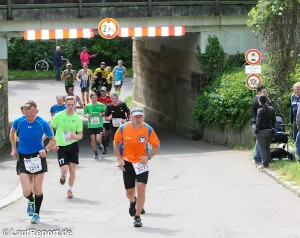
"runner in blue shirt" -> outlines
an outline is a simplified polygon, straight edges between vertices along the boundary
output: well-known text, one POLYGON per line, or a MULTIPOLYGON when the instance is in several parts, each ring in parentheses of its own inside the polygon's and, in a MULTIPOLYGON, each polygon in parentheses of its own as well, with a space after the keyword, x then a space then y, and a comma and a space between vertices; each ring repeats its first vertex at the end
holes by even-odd
POLYGON ((64 99, 63 96, 59 95, 57 96, 56 97, 57 104, 53 105, 50 109, 50 112, 52 117, 57 113, 66 109, 66 107, 64 103, 64 99))
POLYGON ((114 83, 115 90, 118 94, 120 97, 120 92, 123 82, 123 80, 127 74, 127 70, 126 69, 123 65, 123 61, 122 60, 118 60, 118 66, 115 66, 115 67, 113 71, 114 76, 115 80, 115 85, 114 83))
POLYGON ((24 196, 29 200, 27 210, 28 215, 32 217, 31 223, 35 224, 39 223, 40 219, 39 213, 43 198, 42 187, 45 172, 47 172, 46 149, 58 150, 57 149, 55 138, 49 124, 43 119, 37 115, 38 112, 36 103, 30 99, 22 106, 24 115, 14 120, 10 133, 10 140, 12 148, 11 155, 14 158, 18 159, 16 169, 21 181, 24 196), (43 145, 42 140, 44 133, 49 139, 49 143, 45 149, 43 145), (31 180, 34 174, 34 192, 35 196, 33 195, 31 187, 31 180), (16 136, 17 132, 19 138, 18 149, 16 145, 16 136))

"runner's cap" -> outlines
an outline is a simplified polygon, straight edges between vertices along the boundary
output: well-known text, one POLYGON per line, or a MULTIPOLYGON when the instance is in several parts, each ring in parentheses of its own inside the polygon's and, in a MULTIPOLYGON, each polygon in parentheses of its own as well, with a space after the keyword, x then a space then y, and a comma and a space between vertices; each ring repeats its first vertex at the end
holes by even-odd
POLYGON ((145 116, 143 109, 136 107, 132 109, 131 114, 133 116, 139 116, 137 115, 145 116))
POLYGON ((101 86, 100 91, 106 91, 108 89, 106 87, 102 87, 101 86))

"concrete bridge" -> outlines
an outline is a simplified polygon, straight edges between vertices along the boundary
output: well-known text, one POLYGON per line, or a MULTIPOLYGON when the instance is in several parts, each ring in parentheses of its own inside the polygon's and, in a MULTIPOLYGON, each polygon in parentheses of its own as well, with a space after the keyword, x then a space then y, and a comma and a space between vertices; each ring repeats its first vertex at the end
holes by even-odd
POLYGON ((139 105, 145 108, 148 119, 189 137, 202 138, 203 131, 193 119, 192 112, 196 99, 204 82, 196 54, 198 44, 203 52, 209 35, 217 35, 224 49, 226 54, 234 54, 238 51, 243 52, 251 48, 257 48, 256 42, 250 30, 246 27, 247 14, 257 1, 245 0, 241 1, 225 0, 203 1, 175 1, 155 0, 140 1, 132 0, 124 1, 111 0, 107 1, 87 0, 0 0, 0 78, 3 86, 0 90, 0 148, 8 138, 8 108, 7 89, 8 70, 7 63, 7 39, 12 36, 23 36, 23 30, 64 29, 92 28, 97 29, 100 20, 108 17, 116 19, 120 27, 146 27, 185 26, 186 35, 178 37, 133 37, 133 63, 134 77, 133 81, 134 93, 134 104, 139 105))

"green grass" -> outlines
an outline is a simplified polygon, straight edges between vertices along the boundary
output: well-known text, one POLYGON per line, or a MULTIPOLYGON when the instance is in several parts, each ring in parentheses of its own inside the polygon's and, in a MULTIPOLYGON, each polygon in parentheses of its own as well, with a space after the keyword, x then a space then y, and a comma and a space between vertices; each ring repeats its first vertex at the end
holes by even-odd
POLYGON ((292 182, 292 185, 299 186, 300 186, 300 167, 298 161, 290 162, 292 161, 285 161, 279 160, 271 163, 270 164, 270 168, 278 173, 278 174, 283 180, 292 182))
POLYGON ((50 70, 45 72, 37 72, 34 70, 27 71, 19 70, 15 70, 9 69, 8 74, 8 80, 11 80, 19 78, 55 78, 55 74, 54 70, 50 70))
MULTIPOLYGON (((270 164, 270 169, 271 169, 277 173, 280 178, 286 181, 288 181, 292 183, 292 185, 296 186, 300 186, 300 166, 297 160, 297 156, 295 161, 284 160, 280 160, 272 161, 270 164)), ((288 145, 296 151, 295 149, 295 145, 290 138, 288 145)), ((273 146, 272 144, 271 147, 273 146)), ((252 157, 253 159, 253 154, 252 157)))
POLYGON ((132 106, 132 102, 133 98, 134 97, 130 96, 126 98, 125 99, 124 101, 129 108, 132 106))
POLYGON ((133 69, 131 68, 125 68, 127 69, 127 73, 128 73, 127 77, 133 77, 133 69))
MULTIPOLYGON (((21 70, 9 69, 8 74, 8 80, 11 80, 21 78, 33 78, 31 79, 38 78, 55 78, 55 73, 53 69, 49 69, 48 71, 42 72, 36 72, 34 69, 30 70, 21 70)), ((127 70, 128 74, 127 77, 131 77, 133 76, 133 72, 132 68, 128 68, 127 70)))

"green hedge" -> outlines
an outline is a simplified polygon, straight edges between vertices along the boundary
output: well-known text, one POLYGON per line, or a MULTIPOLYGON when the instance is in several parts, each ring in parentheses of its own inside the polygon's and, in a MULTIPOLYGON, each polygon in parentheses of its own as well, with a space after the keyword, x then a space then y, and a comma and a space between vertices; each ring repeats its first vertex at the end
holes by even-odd
POLYGON ((219 125, 224 127, 239 128, 251 119, 251 111, 252 99, 255 94, 255 91, 248 89, 245 84, 246 76, 244 70, 240 67, 236 67, 226 71, 219 77, 212 82, 206 85, 201 95, 197 99, 193 114, 202 126, 213 125, 219 125))
POLYGON ((60 40, 26 41, 22 38, 19 37, 10 39, 8 43, 8 65, 10 69, 33 70, 36 62, 39 60, 44 59, 44 52, 48 53, 49 59, 53 61, 53 55, 56 45, 61 46, 61 52, 64 57, 69 59, 75 69, 81 67, 79 56, 83 46, 86 46, 90 54, 97 54, 97 57, 90 60, 90 67, 92 68, 99 67, 101 61, 105 61, 107 65, 113 66, 117 65, 117 61, 121 58, 124 62, 124 66, 130 68, 132 67, 132 39, 122 38, 117 38, 109 40, 103 38, 99 36, 95 36, 95 38, 87 39, 76 39, 60 40))

